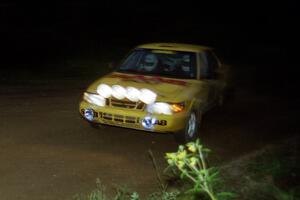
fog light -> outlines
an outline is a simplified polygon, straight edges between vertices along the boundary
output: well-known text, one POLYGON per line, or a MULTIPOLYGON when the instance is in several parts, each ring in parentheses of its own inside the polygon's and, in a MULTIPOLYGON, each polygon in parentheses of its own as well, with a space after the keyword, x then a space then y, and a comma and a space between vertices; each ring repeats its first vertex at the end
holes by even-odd
POLYGON ((92 121, 94 117, 94 111, 91 109, 85 109, 84 112, 84 116, 88 121, 92 121))
POLYGON ((150 116, 146 116, 142 121, 142 124, 144 128, 149 129, 153 129, 155 124, 156 124, 157 120, 157 119, 150 116))

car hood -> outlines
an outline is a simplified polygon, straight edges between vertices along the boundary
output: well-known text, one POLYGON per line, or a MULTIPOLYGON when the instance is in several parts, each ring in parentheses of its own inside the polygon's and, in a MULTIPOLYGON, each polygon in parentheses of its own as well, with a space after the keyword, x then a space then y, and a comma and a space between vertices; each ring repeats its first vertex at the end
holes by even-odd
POLYGON ((115 85, 119 85, 125 87, 125 88, 130 86, 139 89, 145 88, 151 90, 157 94, 157 101, 178 102, 183 101, 189 98, 196 93, 198 87, 199 90, 199 86, 194 80, 178 79, 165 78, 156 76, 149 76, 130 74, 118 73, 114 72, 103 77, 97 80, 92 84, 90 86, 87 91, 89 92, 96 93, 97 87, 101 84, 106 84, 110 86, 115 85))

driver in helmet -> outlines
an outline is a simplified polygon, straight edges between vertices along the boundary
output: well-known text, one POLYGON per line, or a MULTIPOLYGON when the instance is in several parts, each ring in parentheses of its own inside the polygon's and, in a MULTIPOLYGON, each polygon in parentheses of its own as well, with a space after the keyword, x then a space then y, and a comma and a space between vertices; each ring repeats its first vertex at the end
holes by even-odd
POLYGON ((156 68, 158 64, 158 59, 156 55, 154 54, 147 54, 144 58, 143 67, 142 65, 143 69, 144 70, 148 72, 153 72, 156 68))

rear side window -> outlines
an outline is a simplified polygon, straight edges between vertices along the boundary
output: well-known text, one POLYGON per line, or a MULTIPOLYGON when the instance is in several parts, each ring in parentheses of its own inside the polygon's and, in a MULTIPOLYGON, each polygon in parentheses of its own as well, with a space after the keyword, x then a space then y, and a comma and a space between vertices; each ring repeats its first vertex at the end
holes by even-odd
POLYGON ((214 53, 210 51, 208 51, 200 53, 200 78, 203 79, 215 79, 217 78, 217 74, 216 72, 219 66, 219 63, 217 58, 214 54, 214 53))

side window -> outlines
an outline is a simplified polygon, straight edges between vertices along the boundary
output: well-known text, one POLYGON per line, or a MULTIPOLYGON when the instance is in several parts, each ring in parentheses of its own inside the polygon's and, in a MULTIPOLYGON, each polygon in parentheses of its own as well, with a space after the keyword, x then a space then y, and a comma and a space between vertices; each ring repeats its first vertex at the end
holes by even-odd
POLYGON ((208 61, 206 53, 202 52, 200 54, 199 52, 200 68, 200 79, 207 79, 209 75, 208 74, 208 61))
POLYGON ((215 55, 210 51, 208 51, 204 53, 205 57, 204 55, 205 64, 203 68, 204 74, 203 72, 203 77, 201 74, 201 78, 208 79, 215 79, 217 78, 217 74, 216 72, 219 66, 219 63, 215 55))

